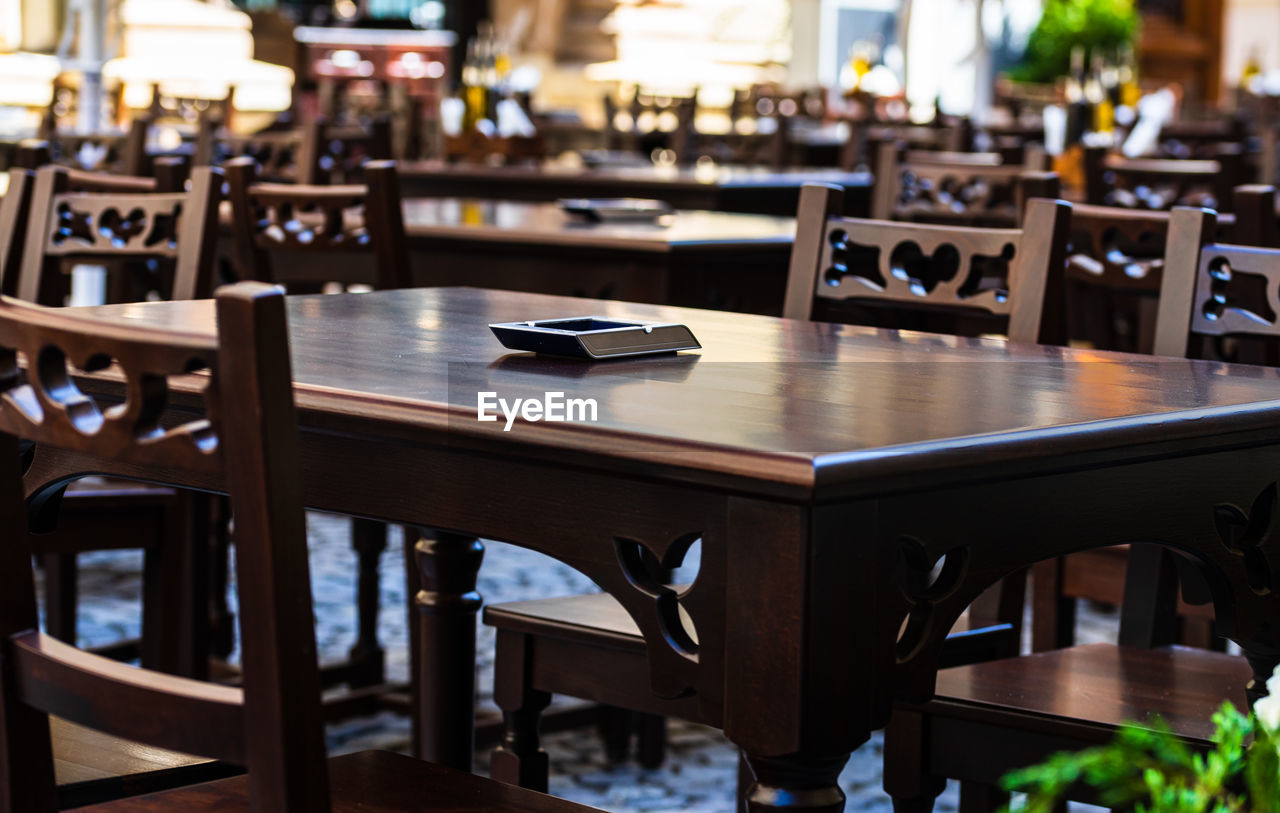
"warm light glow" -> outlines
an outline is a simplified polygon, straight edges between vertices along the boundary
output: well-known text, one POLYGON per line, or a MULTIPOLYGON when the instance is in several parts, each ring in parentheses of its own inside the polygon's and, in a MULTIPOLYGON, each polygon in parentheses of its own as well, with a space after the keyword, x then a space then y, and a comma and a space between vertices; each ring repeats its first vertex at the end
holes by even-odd
POLYGON ((786 0, 673 0, 659 4, 643 4, 636 0, 623 0, 605 22, 605 30, 616 35, 617 59, 587 66, 587 79, 637 85, 646 91, 687 97, 695 90, 721 97, 731 97, 733 88, 746 88, 758 82, 779 81, 785 78, 785 66, 790 59, 789 4, 786 0))
POLYGON ((56 57, 29 53, 9 54, 0 54, 0 105, 11 105, 21 107, 46 107, 53 101, 53 82, 61 70, 56 57))
POLYGON ((158 83, 163 94, 183 98, 224 99, 230 87, 235 87, 234 104, 238 110, 275 112, 288 109, 292 101, 293 72, 287 68, 252 59, 253 45, 248 15, 234 9, 192 0, 126 0, 120 13, 124 26, 122 56, 106 63, 103 72, 107 81, 123 82, 123 104, 134 109, 143 109, 150 103, 153 83, 158 83))

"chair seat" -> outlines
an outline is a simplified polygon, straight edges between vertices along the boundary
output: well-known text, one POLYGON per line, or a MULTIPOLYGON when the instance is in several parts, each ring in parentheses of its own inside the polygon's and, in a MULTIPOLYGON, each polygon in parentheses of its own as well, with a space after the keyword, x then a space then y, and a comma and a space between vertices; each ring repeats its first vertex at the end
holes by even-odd
POLYGON ((214 780, 240 773, 240 769, 217 761, 144 745, 115 737, 56 718, 49 718, 60 807, 67 808, 97 803, 128 796, 159 791, 194 783, 214 780))
POLYGON ((487 605, 483 609, 483 622, 490 626, 528 634, 543 635, 592 643, 604 638, 614 639, 620 645, 632 644, 643 649, 644 643, 637 625, 619 602, 607 593, 589 594, 487 605))
MULTIPOLYGON (((459 813, 466 811, 528 811, 532 813, 587 813, 595 809, 550 796, 390 752, 365 751, 328 760, 333 813, 383 813, 437 810, 459 813)), ((161 811, 248 810, 248 776, 239 776, 205 784, 84 808, 95 813, 157 813, 161 811)))
MULTIPOLYGON (((612 644, 616 647, 644 649, 644 640, 637 625, 622 605, 606 592, 562 597, 505 603, 485 606, 482 617, 485 624, 500 629, 591 644, 612 644)), ((682 593, 689 585, 675 585, 672 589, 682 593)), ((682 606, 679 610, 683 616, 685 612, 682 606)))
POLYGON ((1245 690, 1253 672, 1244 658, 1206 650, 1182 647, 1146 649, 1100 644, 1091 644, 938 671, 935 698, 926 705, 930 717, 950 717, 1027 730, 1040 730, 1069 721, 1098 729, 1104 740, 1122 722, 1146 722, 1159 715, 1175 733, 1196 743, 1207 743, 1213 732, 1212 714, 1228 699, 1243 710, 1248 708, 1245 690))

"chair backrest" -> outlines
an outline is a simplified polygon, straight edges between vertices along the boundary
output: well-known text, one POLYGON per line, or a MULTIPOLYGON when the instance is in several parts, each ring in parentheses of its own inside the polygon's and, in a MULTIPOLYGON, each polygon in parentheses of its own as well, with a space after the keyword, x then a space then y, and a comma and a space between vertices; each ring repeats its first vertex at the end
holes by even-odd
POLYGON ((1028 170, 1023 166, 998 163, 997 156, 990 154, 974 154, 958 160, 954 153, 946 153, 941 158, 910 152, 900 158, 897 143, 879 142, 876 148, 876 167, 871 212, 875 219, 1002 227, 1017 226, 1026 200, 1032 197, 1056 198, 1060 189, 1055 173, 1028 170))
POLYGON ((347 183, 359 178, 363 163, 368 160, 386 160, 392 157, 390 119, 384 116, 376 117, 367 128, 357 125, 332 125, 322 119, 312 119, 291 130, 269 130, 249 135, 235 135, 222 132, 217 116, 200 119, 194 154, 195 165, 221 165, 234 158, 251 157, 257 162, 265 179, 306 184, 347 183))
POLYGON ((147 138, 151 122, 148 116, 135 116, 127 131, 116 133, 75 134, 52 132, 41 140, 23 142, 18 149, 18 165, 32 170, 50 162, 78 169, 136 176, 147 174, 147 138))
MULTIPOLYGON (((1165 264, 1165 254, 1170 218, 1170 211, 1138 210, 1121 207, 1075 204, 1072 209, 1067 271, 1067 278, 1100 285, 1113 289, 1140 292, 1156 292, 1160 290, 1161 272, 1165 264)), ((1215 240, 1234 244, 1267 247, 1280 247, 1275 211, 1276 191, 1274 187, 1262 185, 1245 185, 1234 188, 1233 195, 1238 204, 1236 214, 1218 215, 1215 240)))
POLYGON ((1091 204, 1155 210, 1169 209, 1177 205, 1203 206, 1223 211, 1234 211, 1233 188, 1243 180, 1243 155, 1240 146, 1223 144, 1218 147, 1214 159, 1192 160, 1154 158, 1130 158, 1109 154, 1105 148, 1094 147, 1086 148, 1084 162, 1086 201, 1091 204))
POLYGON ((1155 354, 1171 356, 1197 355, 1192 342, 1199 337, 1257 337, 1269 339, 1280 337, 1280 303, 1275 294, 1280 282, 1280 250, 1215 243, 1216 215, 1208 210, 1180 207, 1172 211, 1166 250, 1166 264, 1156 323, 1155 354))
MULTIPOLYGON (((11 169, 8 174, 9 181, 5 196, 0 199, 0 292, 11 297, 17 294, 19 272, 36 174, 28 169, 11 169)), ((120 193, 180 192, 184 189, 189 171, 187 160, 181 157, 165 157, 155 160, 154 177, 127 176, 70 169, 65 169, 67 192, 120 193)))
MULTIPOLYGON (((338 252, 372 254, 375 263, 348 263, 346 267, 355 272, 354 278, 340 280, 346 282, 361 282, 385 289, 408 287, 411 279, 400 189, 394 161, 368 162, 363 169, 367 184, 330 186, 268 183, 257 183, 257 168, 251 158, 230 160, 225 167, 231 204, 238 270, 243 278, 280 283, 272 269, 271 257, 274 252, 338 252)), ((316 278, 303 278, 291 273, 288 281, 320 283, 336 280, 321 268, 316 278)))
POLYGON ((842 218, 843 190, 835 186, 810 184, 802 188, 798 214, 797 234, 792 254, 783 316, 810 319, 816 299, 871 300, 911 309, 941 308, 1008 317, 1010 339, 1047 343, 1060 343, 1063 330, 1061 296, 1070 205, 1045 198, 1028 202, 1024 229, 989 229, 842 218))
POLYGON ((221 195, 222 173, 217 168, 200 167, 193 171, 190 191, 163 192, 144 190, 137 178, 126 181, 100 176, 74 175, 63 167, 47 166, 35 172, 17 282, 17 296, 27 301, 56 305, 47 296, 65 261, 156 260, 173 263, 172 298, 185 299, 207 296, 212 290, 218 206, 221 195))
POLYGON ((253 810, 326 811, 329 806, 318 677, 298 461, 298 443, 283 292, 252 282, 220 290, 216 299, 218 334, 138 328, 4 299, 0 301, 0 350, 5 370, 0 401, 0 515, 7 533, 0 565, 0 645, 5 669, 0 694, 0 786, 9 810, 48 813, 57 809, 48 714, 117 736, 164 748, 221 759, 248 767, 251 805, 253 810), (136 669, 77 649, 40 633, 28 530, 47 530, 49 495, 66 484, 33 484, 30 503, 25 499, 20 450, 25 442, 76 459, 62 475, 80 477, 79 461, 94 473, 119 473, 139 465, 160 481, 167 470, 223 479, 232 501, 236 526, 238 587, 242 622, 243 690, 136 669), (206 418, 175 426, 160 425, 169 378, 207 370, 206 418), (75 370, 99 371, 115 361, 128 393, 123 405, 107 408, 75 387, 75 370), (30 364, 25 379, 17 367, 20 356, 30 364))

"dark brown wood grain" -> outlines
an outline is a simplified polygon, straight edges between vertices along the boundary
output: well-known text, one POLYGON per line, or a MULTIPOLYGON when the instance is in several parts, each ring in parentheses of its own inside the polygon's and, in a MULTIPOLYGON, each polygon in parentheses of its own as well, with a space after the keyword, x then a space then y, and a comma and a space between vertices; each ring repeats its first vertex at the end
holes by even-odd
MULTIPOLYGON (((331 763, 331 778, 333 789, 332 813, 397 813, 418 810, 476 811, 528 811, 532 813, 584 813, 595 809, 388 752, 369 751, 335 758, 331 763)), ((190 810, 249 810, 251 789, 248 780, 238 777, 181 790, 124 800, 86 808, 97 813, 153 813, 190 810)))
MULTIPOLYGON (((302 499, 313 507, 510 541, 553 555, 590 577, 626 609, 646 642, 649 686, 658 698, 695 697, 701 715, 723 719, 726 735, 746 750, 758 782, 748 799, 753 810, 839 808, 835 778, 846 754, 889 719, 892 698, 928 699, 945 634, 965 608, 993 584, 1033 562, 1095 547, 1145 540, 1184 549, 1209 573, 1221 631, 1245 647, 1259 676, 1280 658, 1274 630, 1275 593, 1257 593, 1242 557, 1226 545, 1216 529, 1227 504, 1246 514, 1266 508, 1280 457, 1273 431, 1278 412, 1273 373, 1256 368, 702 311, 467 289, 430 289, 300 298, 289 301, 295 391, 301 429, 302 499), (704 345, 697 353, 592 365, 507 352, 487 332, 488 323, 588 314, 684 322, 704 345), (477 391, 525 397, 551 390, 599 401, 596 423, 476 422, 477 391), (676 566, 696 538, 702 543, 700 576, 679 600, 697 633, 696 651, 670 630, 672 607, 637 560, 676 566), (953 563, 928 576, 944 554, 953 563)), ((193 301, 89 309, 83 315, 130 325, 176 326, 211 337, 212 306, 193 301)), ((87 470, 150 475, 127 461, 38 452, 26 477, 34 497, 69 473, 87 470)), ((189 410, 200 381, 172 381, 171 410, 189 410)), ((171 471, 166 476, 215 491, 226 487, 216 473, 171 471)), ((107 395, 120 389, 108 379, 91 379, 107 395)))
MULTIPOLYGON (((998 448, 1004 461, 1024 456, 1047 469, 1061 449, 1055 436, 1027 431, 1053 427, 1092 448, 1107 448, 1112 437, 1134 443, 1223 427, 1260 428, 1276 408, 1267 376, 1252 369, 1193 362, 1164 363, 1137 356, 1059 349, 645 305, 467 289, 420 290, 290 299, 297 392, 305 423, 330 411, 353 422, 434 433, 461 443, 466 436, 523 444, 554 437, 561 446, 583 448, 611 436, 615 457, 663 462, 654 452, 691 445, 677 467, 761 477, 763 482, 828 487, 857 480, 856 470, 887 473, 897 467, 898 456, 871 453, 882 446, 915 446, 939 461, 975 462, 985 458, 979 447, 998 448), (504 350, 485 327, 488 323, 588 313, 687 323, 704 346, 700 353, 596 365, 536 358, 504 350), (550 377, 575 395, 598 398, 601 421, 588 425, 520 424, 521 433, 475 422, 475 385, 541 387, 550 377), (952 398, 941 423, 924 403, 881 416, 882 390, 892 393, 895 364, 933 362, 922 369, 952 398), (627 418, 627 390, 618 384, 652 375, 683 383, 668 393, 674 399, 636 424, 627 418), (837 374, 817 377, 810 367, 838 349, 842 360, 862 362, 857 382, 837 374), (1005 363, 984 369, 990 384, 981 395, 959 362, 979 363, 994 359, 1005 363), (999 410, 975 408, 992 386, 1024 397, 1003 399, 999 410), (1107 373, 1105 399, 1088 395, 1100 382, 1092 373, 1097 358, 1107 373), (988 435, 963 449, 939 441, 988 435), (709 362, 748 362, 726 374, 709 362), (825 421, 830 409, 843 410, 848 421, 825 421), (740 468, 750 459, 759 462, 758 472, 740 468), (714 408, 715 422, 701 420, 714 408), (757 393, 764 381, 778 384, 757 393)), ((83 312, 97 318, 212 332, 212 311, 208 302, 175 302, 99 307, 83 312)))

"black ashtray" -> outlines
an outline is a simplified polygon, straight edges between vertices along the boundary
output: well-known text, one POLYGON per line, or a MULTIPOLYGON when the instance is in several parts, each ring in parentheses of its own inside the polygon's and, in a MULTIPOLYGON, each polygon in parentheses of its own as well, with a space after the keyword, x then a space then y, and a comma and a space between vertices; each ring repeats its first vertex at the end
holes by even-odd
POLYGON ((509 349, 588 359, 616 358, 699 349, 700 345, 687 326, 680 324, 635 321, 592 316, 556 319, 490 324, 490 328, 503 345, 509 349))
POLYGON ((608 199, 561 199, 558 205, 566 212, 583 217, 594 222, 643 222, 656 223, 661 217, 672 214, 676 211, 666 202, 657 200, 633 198, 612 198, 608 199))

